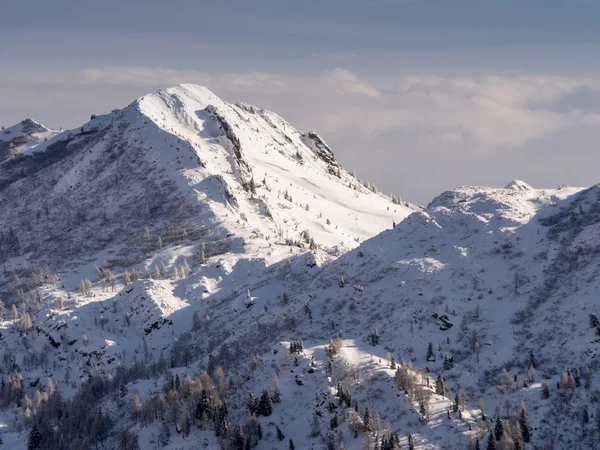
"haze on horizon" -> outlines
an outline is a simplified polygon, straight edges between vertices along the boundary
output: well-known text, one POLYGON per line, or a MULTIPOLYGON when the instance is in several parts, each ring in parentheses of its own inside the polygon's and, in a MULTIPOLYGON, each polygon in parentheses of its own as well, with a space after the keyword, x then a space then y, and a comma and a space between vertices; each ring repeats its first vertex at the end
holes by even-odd
POLYGON ((535 187, 554 187, 558 184, 589 185, 599 181, 595 170, 600 162, 597 146, 600 139, 600 36, 597 25, 600 4, 589 0, 484 2, 461 0, 407 0, 275 2, 271 0, 215 2, 179 1, 174 5, 156 0, 85 2, 31 0, 0 5, 0 27, 0 125, 9 126, 29 116, 51 127, 78 127, 93 113, 107 112, 161 87, 187 82, 204 85, 229 102, 245 101, 274 111, 304 130, 315 130, 326 139, 344 166, 386 191, 422 205, 439 193, 458 185, 504 185, 513 179, 522 179, 535 187))

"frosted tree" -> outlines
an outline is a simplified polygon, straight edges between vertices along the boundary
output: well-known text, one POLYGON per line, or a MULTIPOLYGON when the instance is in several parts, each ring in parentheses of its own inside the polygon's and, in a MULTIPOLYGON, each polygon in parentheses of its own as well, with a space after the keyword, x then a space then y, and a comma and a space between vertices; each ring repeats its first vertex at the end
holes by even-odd
POLYGON ((26 310, 21 313, 19 321, 18 326, 19 331, 24 334, 28 333, 33 327, 33 324, 30 316, 28 312, 26 310))
POLYGON ((354 437, 356 438, 357 437, 359 432, 361 432, 364 428, 364 424, 362 419, 359 414, 355 411, 351 411, 350 416, 349 414, 348 421, 349 427, 352 432, 354 432, 354 437))
MULTIPOLYGON (((519 424, 524 442, 529 442, 531 438, 531 427, 530 427, 527 413, 526 408, 524 403, 522 403, 521 406, 519 418, 519 424)), ((587 408, 586 411, 587 413, 587 408)))
POLYGON ((279 403, 281 400, 281 394, 278 376, 277 377, 277 373, 274 372, 272 376, 272 382, 273 394, 272 398, 274 403, 279 403))
POLYGON ((141 416, 142 406, 139 396, 136 393, 129 406, 129 411, 134 422, 134 423, 138 423, 139 420, 141 416))
POLYGON ((507 387, 510 387, 512 384, 512 380, 506 368, 503 368, 502 371, 500 379, 500 382, 501 386, 503 385, 507 387))
POLYGON ((373 421, 370 410, 368 407, 366 407, 363 421, 365 430, 370 432, 373 431, 373 421))
POLYGON ((205 254, 206 252, 206 243, 202 242, 198 251, 196 254, 195 259, 197 264, 202 264, 205 262, 206 258, 205 254))
POLYGON ((130 272, 131 282, 135 281, 141 278, 142 276, 141 272, 137 269, 136 268, 132 268, 130 272))
POLYGON ((184 260, 180 269, 180 273, 182 274, 182 277, 186 278, 191 274, 191 270, 186 258, 184 260))

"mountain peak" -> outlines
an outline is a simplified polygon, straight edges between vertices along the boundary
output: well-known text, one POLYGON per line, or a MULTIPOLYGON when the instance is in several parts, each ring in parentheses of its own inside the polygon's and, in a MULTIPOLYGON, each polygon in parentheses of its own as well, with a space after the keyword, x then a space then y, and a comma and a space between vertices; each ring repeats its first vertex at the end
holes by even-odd
POLYGON ((18 136, 27 136, 31 135, 35 133, 41 133, 50 131, 51 130, 40 123, 30 118, 26 118, 18 123, 14 125, 4 128, 0 132, 0 141, 8 141, 13 139, 18 136))
POLYGON ((519 180, 514 180, 505 186, 505 189, 521 191, 530 191, 534 189, 530 185, 523 181, 519 180))
POLYGON ((51 130, 38 122, 30 118, 26 118, 17 124, 0 130, 0 163, 10 157, 18 156, 36 148, 47 141, 59 132, 51 130))

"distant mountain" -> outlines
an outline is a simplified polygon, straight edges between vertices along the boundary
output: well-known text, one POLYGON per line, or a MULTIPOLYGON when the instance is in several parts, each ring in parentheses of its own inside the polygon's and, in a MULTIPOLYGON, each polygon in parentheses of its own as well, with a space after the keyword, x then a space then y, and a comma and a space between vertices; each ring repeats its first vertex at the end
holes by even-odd
POLYGON ((28 118, 17 124, 7 128, 0 129, 0 162, 11 156, 16 156, 27 152, 35 148, 59 132, 51 130, 29 118, 28 118))

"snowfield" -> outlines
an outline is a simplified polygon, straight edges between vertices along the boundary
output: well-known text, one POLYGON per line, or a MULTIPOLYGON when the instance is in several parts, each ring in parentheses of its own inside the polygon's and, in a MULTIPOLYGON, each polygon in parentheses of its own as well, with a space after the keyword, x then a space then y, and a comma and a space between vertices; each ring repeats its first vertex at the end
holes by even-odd
POLYGON ((303 133, 273 113, 247 104, 228 104, 200 86, 181 85, 144 96, 123 109, 95 117, 78 129, 57 133, 27 119, 0 136, 0 188, 1 328, 0 436, 6 448, 233 449, 408 449, 463 449, 488 448, 490 438, 501 448, 592 449, 597 444, 599 423, 598 352, 600 329, 598 302, 600 187, 537 189, 517 180, 502 188, 462 187, 443 193, 424 208, 385 195, 345 171, 323 139, 313 132, 303 133))

